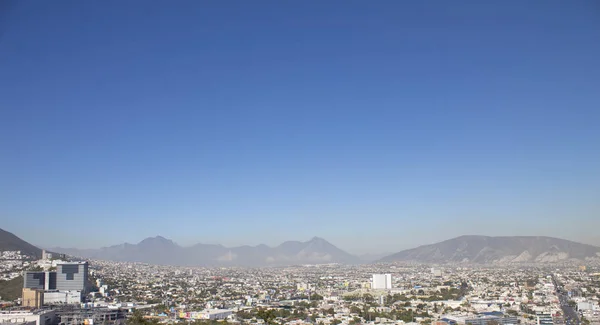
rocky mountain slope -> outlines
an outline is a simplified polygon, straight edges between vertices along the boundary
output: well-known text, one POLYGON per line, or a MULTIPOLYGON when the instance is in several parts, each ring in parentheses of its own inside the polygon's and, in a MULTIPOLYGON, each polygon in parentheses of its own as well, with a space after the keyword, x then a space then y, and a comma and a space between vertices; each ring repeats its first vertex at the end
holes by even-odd
POLYGON ((41 257, 42 253, 41 249, 34 246, 11 233, 0 228, 0 251, 21 251, 22 254, 37 258, 41 257))
POLYGON ((410 261, 432 263, 460 262, 467 263, 491 263, 558 262, 568 260, 583 260, 595 258, 600 258, 600 247, 593 246, 562 239, 549 237, 523 236, 492 237, 486 236, 462 236, 437 243, 402 251, 383 258, 378 262, 410 261))

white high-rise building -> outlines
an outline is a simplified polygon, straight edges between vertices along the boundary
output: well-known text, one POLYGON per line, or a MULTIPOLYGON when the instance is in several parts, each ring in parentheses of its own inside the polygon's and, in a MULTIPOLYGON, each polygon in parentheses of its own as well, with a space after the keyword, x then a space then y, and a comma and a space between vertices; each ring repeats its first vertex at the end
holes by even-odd
POLYGON ((373 274, 372 279, 372 283, 371 288, 374 289, 391 289, 392 287, 392 279, 391 274, 373 274))
POLYGON ((433 268, 432 267, 431 272, 434 277, 441 277, 442 275, 442 270, 440 269, 433 268))

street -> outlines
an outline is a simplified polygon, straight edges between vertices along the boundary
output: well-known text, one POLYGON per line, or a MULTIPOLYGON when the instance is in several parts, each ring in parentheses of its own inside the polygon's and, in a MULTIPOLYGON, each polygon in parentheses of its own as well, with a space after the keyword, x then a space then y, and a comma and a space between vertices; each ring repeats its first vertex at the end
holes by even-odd
POLYGON ((575 308, 568 304, 569 298, 567 294, 562 287, 556 280, 554 274, 552 277, 563 313, 565 322, 566 325, 579 325, 580 323, 579 317, 575 308))

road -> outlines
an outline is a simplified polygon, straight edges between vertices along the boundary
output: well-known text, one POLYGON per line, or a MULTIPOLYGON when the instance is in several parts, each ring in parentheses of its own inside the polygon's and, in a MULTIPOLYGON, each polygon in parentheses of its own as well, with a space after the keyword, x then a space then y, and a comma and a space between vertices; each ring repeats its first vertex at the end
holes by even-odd
POLYGON ((557 295, 564 315, 565 325, 580 325, 580 320, 577 312, 574 307, 568 306, 569 299, 567 294, 562 287, 560 283, 559 284, 553 274, 552 279, 555 287, 557 291, 557 295))

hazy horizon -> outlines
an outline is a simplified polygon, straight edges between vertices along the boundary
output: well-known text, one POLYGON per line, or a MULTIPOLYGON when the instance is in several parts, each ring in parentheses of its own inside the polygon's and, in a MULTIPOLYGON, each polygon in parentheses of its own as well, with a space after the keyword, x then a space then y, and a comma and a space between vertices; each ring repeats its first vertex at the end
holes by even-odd
POLYGON ((203 242, 233 246, 243 244, 276 245, 286 240, 306 240, 318 235, 352 254, 394 252, 467 234, 496 235, 543 235, 600 245, 600 90, 600 25, 595 2, 530 1, 474 2, 262 2, 51 2, 13 1, 0 12, 0 213, 1 227, 36 245, 70 247, 102 247, 160 235, 184 245, 203 242))
POLYGON ((197 244, 212 244, 221 245, 227 247, 237 247, 246 245, 251 246, 266 245, 272 247, 277 246, 285 241, 296 241, 303 242, 311 240, 314 237, 319 237, 324 239, 341 249, 355 255, 362 255, 369 254, 373 255, 390 254, 424 245, 433 244, 461 236, 473 235, 478 236, 504 237, 505 236, 532 236, 551 237, 568 240, 600 247, 600 240, 596 237, 592 237, 585 239, 569 238, 557 236, 541 234, 479 234, 470 233, 466 234, 461 234, 445 238, 441 238, 433 240, 419 240, 412 242, 408 242, 404 241, 400 246, 395 246, 389 239, 385 241, 390 246, 378 246, 374 248, 370 245, 352 245, 348 242, 331 240, 328 238, 320 236, 314 236, 307 238, 289 238, 278 241, 274 240, 269 240, 262 242, 241 242, 238 240, 224 240, 222 243, 215 240, 178 240, 174 238, 158 234, 137 239, 97 245, 78 245, 72 246, 45 244, 39 244, 22 237, 21 238, 41 248, 49 249, 54 248, 65 248, 94 249, 127 243, 132 244, 136 244, 145 239, 160 236, 170 240, 183 247, 191 246, 197 244))

